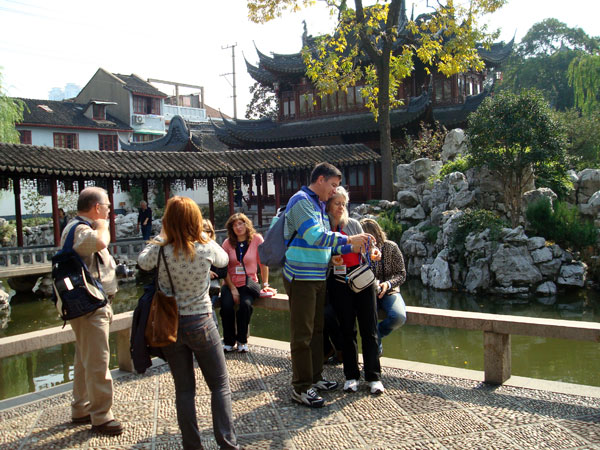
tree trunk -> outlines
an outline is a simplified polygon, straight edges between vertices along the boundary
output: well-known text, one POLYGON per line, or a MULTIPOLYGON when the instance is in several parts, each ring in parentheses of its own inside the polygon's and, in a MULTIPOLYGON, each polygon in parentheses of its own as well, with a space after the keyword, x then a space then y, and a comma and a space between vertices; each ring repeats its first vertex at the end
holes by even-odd
POLYGON ((389 57, 384 56, 380 65, 377 65, 377 69, 379 81, 378 106, 378 123, 380 138, 381 168, 382 190, 382 199, 393 201, 394 188, 393 181, 393 173, 392 152, 391 139, 390 116, 389 85, 390 85, 389 68, 389 57))

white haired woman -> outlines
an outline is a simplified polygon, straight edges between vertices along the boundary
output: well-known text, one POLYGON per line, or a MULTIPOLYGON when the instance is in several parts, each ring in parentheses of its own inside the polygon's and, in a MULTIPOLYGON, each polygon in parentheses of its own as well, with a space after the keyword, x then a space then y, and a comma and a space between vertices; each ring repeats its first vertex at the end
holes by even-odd
MULTIPOLYGON (((356 253, 332 256, 333 269, 328 280, 328 295, 339 321, 342 332, 342 350, 343 368, 346 381, 344 385, 344 392, 356 392, 359 387, 360 372, 358 364, 358 351, 356 325, 357 320, 361 337, 364 365, 364 376, 369 385, 372 394, 380 394, 384 392, 384 388, 380 378, 381 374, 378 346, 376 297, 374 284, 359 292, 354 292, 347 284, 346 275, 361 263, 361 255, 356 253)), ((340 185, 327 203, 327 210, 333 231, 348 235, 362 234, 363 231, 358 221, 348 217, 347 205, 349 200, 348 192, 340 185)), ((375 257, 379 256, 377 250, 375 257)))

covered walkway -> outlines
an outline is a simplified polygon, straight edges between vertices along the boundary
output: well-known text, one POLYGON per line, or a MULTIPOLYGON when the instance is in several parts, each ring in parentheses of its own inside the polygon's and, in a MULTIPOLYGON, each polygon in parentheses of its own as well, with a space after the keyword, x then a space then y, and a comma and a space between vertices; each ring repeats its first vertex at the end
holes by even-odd
MULTIPOLYGON (((481 383, 484 373, 382 358, 383 380, 387 390, 382 396, 372 397, 364 385, 356 394, 346 394, 340 390, 325 394, 327 404, 323 409, 312 410, 291 402, 289 395, 291 367, 288 343, 251 337, 249 354, 227 354, 233 399, 233 408, 240 444, 249 449, 421 449, 600 449, 600 388, 574 385, 513 377, 503 386, 492 386, 481 383)), ((125 425, 124 435, 117 437, 97 437, 88 432, 89 426, 70 425, 70 388, 68 384, 44 391, 0 402, 0 449, 180 449, 180 437, 175 414, 173 383, 167 365, 156 364, 143 375, 115 371, 115 414, 125 425)), ((209 393, 197 370, 197 411, 205 449, 217 449, 212 433, 209 393)), ((341 366, 326 366, 325 376, 341 382, 343 378, 341 366)))

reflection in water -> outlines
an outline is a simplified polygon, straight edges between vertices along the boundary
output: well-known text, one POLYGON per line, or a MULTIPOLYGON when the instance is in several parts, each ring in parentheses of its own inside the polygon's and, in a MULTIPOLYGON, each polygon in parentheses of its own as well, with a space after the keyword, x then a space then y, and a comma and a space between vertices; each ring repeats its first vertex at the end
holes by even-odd
MULTIPOLYGON (((578 290, 548 299, 509 299, 492 296, 477 296, 447 291, 437 291, 424 288, 418 280, 411 280, 402 287, 402 293, 407 305, 491 313, 600 322, 600 293, 592 291, 578 290)), ((597 343, 512 336, 512 374, 521 376, 600 386, 598 348, 597 343)), ((481 332, 432 327, 407 326, 395 331, 383 340, 384 356, 388 357, 483 371, 483 338, 481 332)), ((0 360, 0 399, 37 391, 72 380, 74 344, 65 344, 41 351, 0 360)), ((47 299, 25 298, 21 296, 3 317, 0 311, 0 337, 19 334, 46 328, 62 325, 52 302, 47 299)), ((280 311, 271 311, 255 308, 250 331, 252 335, 289 342, 289 313, 280 311)), ((113 304, 115 314, 133 310, 143 289, 133 284, 122 285, 113 304)), ((111 335, 111 368, 117 367, 116 338, 111 335)), ((270 277, 271 285, 284 293, 280 275, 272 273, 270 277)))

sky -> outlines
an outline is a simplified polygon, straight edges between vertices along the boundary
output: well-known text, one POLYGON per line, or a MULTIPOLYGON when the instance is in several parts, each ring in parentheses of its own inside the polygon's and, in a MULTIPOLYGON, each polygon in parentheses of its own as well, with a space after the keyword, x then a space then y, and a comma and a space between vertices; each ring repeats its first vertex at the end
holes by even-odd
MULTIPOLYGON (((129 74, 135 73, 145 79, 151 78, 203 86, 206 104, 232 117, 234 110, 233 87, 235 74, 237 117, 243 118, 250 98, 249 89, 254 82, 247 72, 244 58, 256 66, 258 59, 255 48, 264 53, 295 53, 301 50, 302 20, 306 21, 309 34, 318 35, 332 30, 333 23, 324 6, 320 4, 261 25, 251 23, 247 18, 246 2, 242 0, 144 0, 104 0, 97 2, 86 0, 0 0, 0 68, 3 90, 10 96, 47 100, 49 91, 54 87, 63 88, 69 82, 83 87, 100 67, 114 73, 129 74), (231 46, 235 46, 235 60, 233 60, 231 46)), ((508 41, 515 35, 517 43, 534 24, 552 16, 572 27, 581 27, 590 36, 600 36, 600 1, 594 0, 509 0, 508 4, 485 20, 491 27, 501 29, 500 39, 508 41)), ((168 95, 174 94, 174 86, 154 84, 168 95)), ((197 89, 180 89, 180 93, 194 93, 197 89)), ((409 15, 412 2, 408 0, 409 15)))

